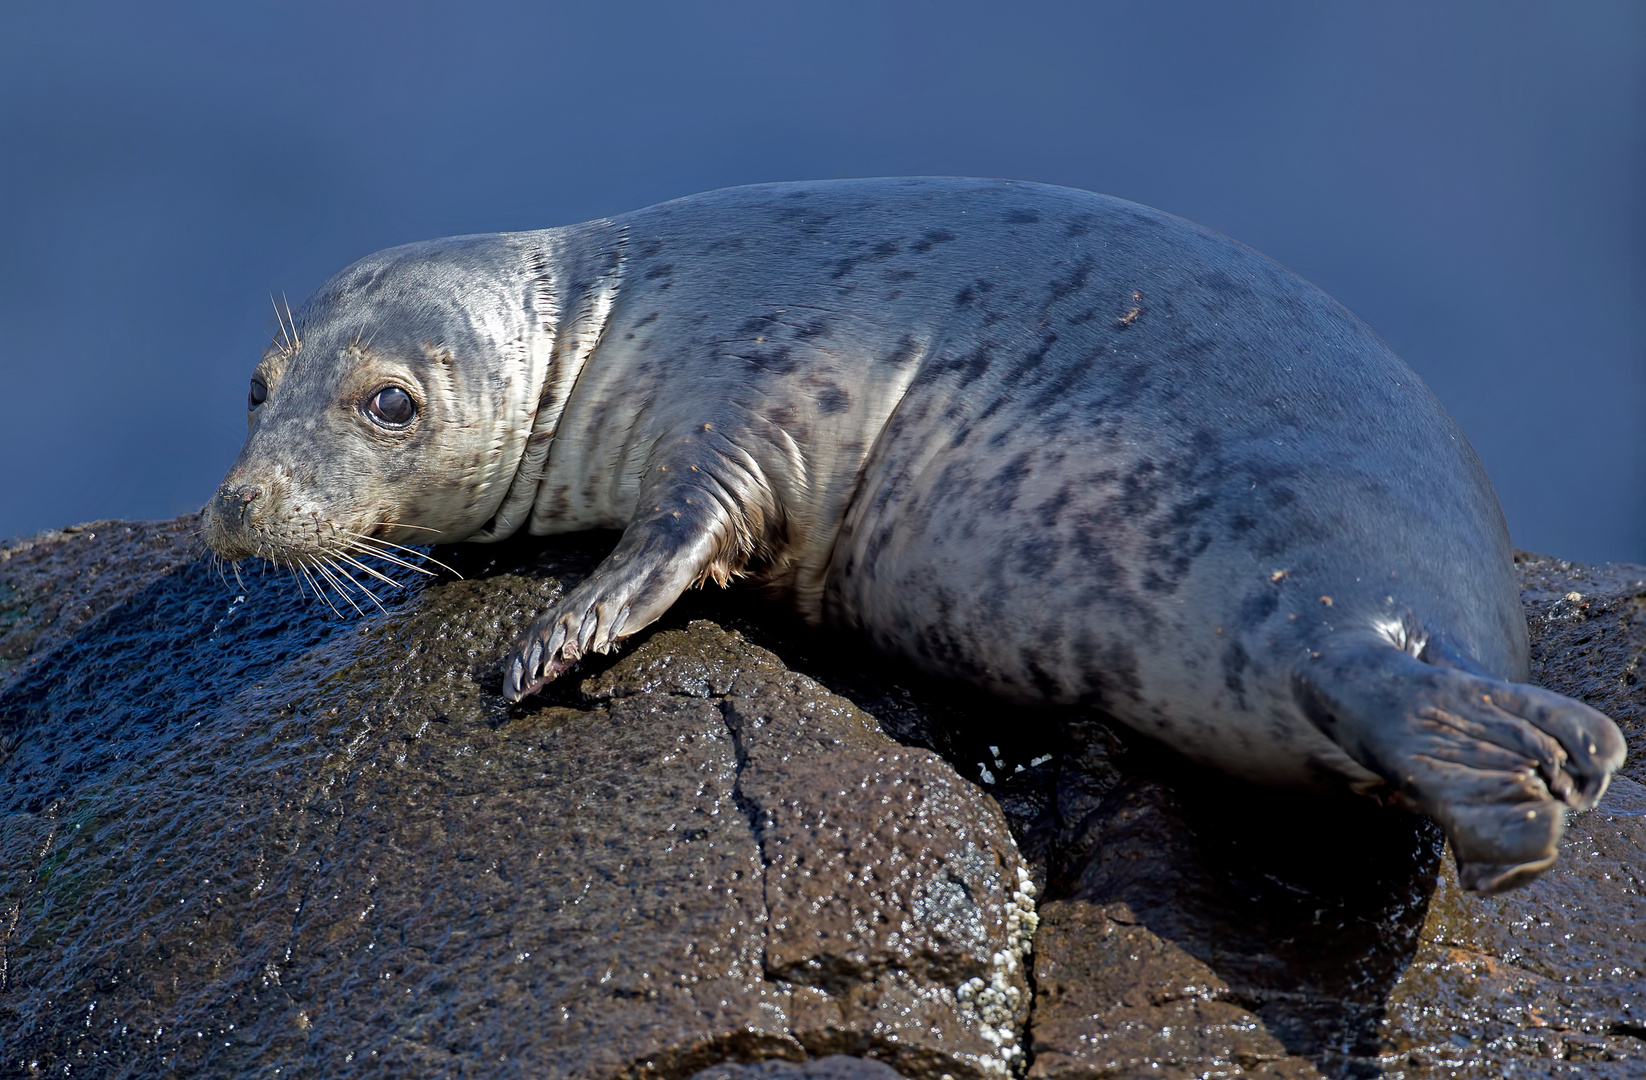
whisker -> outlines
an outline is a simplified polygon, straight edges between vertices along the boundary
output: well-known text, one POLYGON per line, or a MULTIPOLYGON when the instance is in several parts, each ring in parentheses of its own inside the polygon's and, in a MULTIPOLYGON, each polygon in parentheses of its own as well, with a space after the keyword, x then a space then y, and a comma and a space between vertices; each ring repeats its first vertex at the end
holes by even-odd
POLYGON ((272 291, 269 294, 270 301, 277 320, 278 336, 275 340, 279 342, 284 349, 287 335, 279 307, 274 297, 272 291))
POLYGON ((281 298, 282 303, 285 307, 286 321, 290 328, 290 347, 293 352, 298 351, 301 347, 301 339, 299 338, 288 300, 283 290, 281 298))
POLYGON ((382 602, 369 588, 353 577, 351 573, 330 555, 320 556, 330 566, 349 584, 363 593, 382 612, 386 613, 386 609, 382 602))
MULTIPOLYGON (((358 536, 346 541, 350 548, 376 557, 394 560, 408 568, 434 577, 434 573, 423 567, 408 563, 384 549, 366 546, 370 544, 383 544, 384 542, 358 536)), ((396 550, 404 551, 407 555, 435 563, 450 571, 451 568, 415 548, 407 548, 397 545, 391 545, 396 550)))
POLYGON ((325 603, 330 607, 329 601, 321 594, 312 577, 304 568, 298 565, 288 567, 291 573, 291 577, 298 590, 301 597, 308 600, 311 591, 315 599, 325 603))
POLYGON ((293 335, 288 332, 286 319, 282 315, 280 304, 275 299, 271 291, 270 298, 272 307, 276 316, 279 333, 279 341, 282 351, 288 353, 292 351, 292 343, 293 335))
POLYGON ((346 550, 352 551, 388 562, 394 565, 428 576, 436 576, 433 572, 423 567, 417 566, 387 552, 367 547, 357 540, 351 539, 346 541, 346 550))
POLYGON ((312 563, 312 569, 333 585, 339 596, 361 616, 364 617, 365 613, 354 601, 349 595, 337 577, 327 566, 323 560, 312 563))
POLYGON ((336 531, 369 543, 381 545, 387 548, 405 552, 441 567, 461 579, 463 575, 444 563, 430 555, 417 549, 397 544, 364 534, 342 529, 336 531))
POLYGON ((333 550, 329 554, 333 557, 341 560, 397 589, 403 587, 402 583, 385 575, 366 564, 359 561, 339 550, 333 550))
POLYGON ((369 555, 406 570, 433 578, 436 572, 425 566, 416 566, 397 555, 391 555, 387 552, 380 552, 375 548, 370 548, 356 540, 347 540, 342 549, 348 552, 356 552, 360 555, 369 555))
POLYGON ((294 566, 308 581, 316 596, 341 620, 342 614, 325 594, 315 579, 308 566, 303 563, 298 563, 294 566))
POLYGON ((404 528, 422 531, 439 532, 439 529, 432 528, 391 521, 380 521, 371 527, 379 527, 386 526, 398 528, 404 528))

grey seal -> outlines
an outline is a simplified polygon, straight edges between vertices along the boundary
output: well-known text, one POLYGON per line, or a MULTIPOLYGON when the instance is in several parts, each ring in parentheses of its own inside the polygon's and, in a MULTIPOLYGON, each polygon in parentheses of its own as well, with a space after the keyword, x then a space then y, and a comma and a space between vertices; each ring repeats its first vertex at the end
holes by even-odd
POLYGON ((1088 192, 1017 182, 924 178, 759 185, 700 194, 582 226, 416 243, 371 255, 326 281, 292 317, 253 375, 247 443, 203 515, 207 543, 223 557, 264 556, 337 583, 364 550, 599 528, 622 529, 620 542, 594 573, 539 618, 506 667, 504 693, 514 701, 656 620, 690 586, 748 576, 812 621, 852 630, 930 672, 980 685, 1010 705, 1096 708, 1196 759, 1263 784, 1347 787, 1420 808, 1445 828, 1467 888, 1491 892, 1526 880, 1554 861, 1567 807, 1592 807, 1625 754, 1617 726, 1589 707, 1527 684, 1527 642, 1504 520, 1484 471, 1460 431, 1414 373, 1365 325, 1315 287, 1241 244, 1160 211, 1088 192))

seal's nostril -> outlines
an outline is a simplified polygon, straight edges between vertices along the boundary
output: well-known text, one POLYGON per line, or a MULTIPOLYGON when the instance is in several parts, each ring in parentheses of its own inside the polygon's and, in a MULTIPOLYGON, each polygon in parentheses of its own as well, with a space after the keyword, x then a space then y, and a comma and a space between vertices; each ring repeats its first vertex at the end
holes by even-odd
POLYGON ((239 502, 239 515, 241 522, 245 522, 252 502, 262 494, 262 490, 259 486, 244 485, 234 491, 234 499, 239 502))
POLYGON ((263 494, 263 489, 256 485, 236 485, 225 484, 219 489, 216 500, 219 514, 227 521, 244 525, 252 503, 263 494))

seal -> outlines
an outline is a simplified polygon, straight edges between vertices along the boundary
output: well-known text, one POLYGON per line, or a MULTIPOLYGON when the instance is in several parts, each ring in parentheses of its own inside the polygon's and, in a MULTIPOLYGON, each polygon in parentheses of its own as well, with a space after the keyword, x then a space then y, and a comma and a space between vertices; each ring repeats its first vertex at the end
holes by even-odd
POLYGON ((342 592, 362 553, 383 552, 409 567, 403 546, 604 528, 623 530, 612 554, 536 622, 507 665, 503 692, 513 701, 655 621, 689 586, 747 576, 815 622, 851 629, 929 672, 977 684, 1012 705, 1096 708, 1200 761, 1264 784, 1347 787, 1417 807, 1445 828, 1467 888, 1486 893, 1525 881, 1554 861, 1567 807, 1592 807, 1625 754, 1617 726, 1589 707, 1527 684, 1527 642, 1504 520, 1484 471, 1457 427, 1419 380, 1370 329, 1319 290, 1249 248, 1183 220, 1111 197, 1027 183, 925 177, 765 185, 710 192, 584 225, 417 243, 370 255, 320 286, 261 359, 251 383, 248 441, 202 518, 208 545, 224 558, 270 557, 342 592))

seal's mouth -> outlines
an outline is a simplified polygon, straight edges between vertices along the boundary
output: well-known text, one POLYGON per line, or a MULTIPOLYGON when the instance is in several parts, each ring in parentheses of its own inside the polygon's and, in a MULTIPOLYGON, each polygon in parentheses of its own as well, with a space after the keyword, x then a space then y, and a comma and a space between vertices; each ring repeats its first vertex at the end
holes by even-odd
POLYGON ((407 575, 435 576, 431 565, 457 573, 424 550, 385 539, 403 529, 421 529, 383 519, 351 528, 316 514, 288 516, 271 511, 273 502, 259 486, 226 483, 201 513, 201 530, 207 546, 216 558, 235 565, 248 558, 260 558, 290 572, 301 591, 314 596, 340 615, 345 607, 363 615, 368 605, 383 610, 382 589, 403 589, 407 575))

